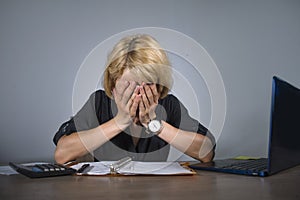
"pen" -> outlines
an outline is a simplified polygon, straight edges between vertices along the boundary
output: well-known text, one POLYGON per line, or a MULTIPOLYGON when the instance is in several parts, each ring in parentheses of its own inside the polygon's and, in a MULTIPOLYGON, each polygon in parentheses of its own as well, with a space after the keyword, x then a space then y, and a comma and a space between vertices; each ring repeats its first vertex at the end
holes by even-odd
POLYGON ((90 166, 90 164, 85 164, 81 166, 77 171, 77 173, 82 173, 86 168, 90 166))

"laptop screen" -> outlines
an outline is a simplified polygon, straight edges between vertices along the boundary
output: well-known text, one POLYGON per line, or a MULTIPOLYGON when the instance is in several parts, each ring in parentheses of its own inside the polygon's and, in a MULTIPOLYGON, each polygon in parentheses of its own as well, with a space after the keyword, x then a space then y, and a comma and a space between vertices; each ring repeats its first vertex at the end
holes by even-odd
POLYGON ((271 119, 269 151, 269 172, 272 174, 277 172, 291 167, 300 164, 300 97, 300 90, 288 83, 282 80, 277 77, 273 77, 272 105, 271 112, 271 119))

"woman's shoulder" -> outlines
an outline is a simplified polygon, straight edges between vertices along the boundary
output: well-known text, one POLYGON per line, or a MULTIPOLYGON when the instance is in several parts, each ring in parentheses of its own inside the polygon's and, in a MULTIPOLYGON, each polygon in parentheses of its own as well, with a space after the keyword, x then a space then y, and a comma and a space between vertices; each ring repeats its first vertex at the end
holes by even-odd
POLYGON ((108 116, 108 114, 111 108, 111 101, 110 97, 107 96, 104 90, 100 89, 93 92, 91 100, 92 100, 92 104, 96 107, 94 107, 96 111, 98 118, 100 119, 100 114, 102 115, 101 117, 106 116, 108 116), (107 114, 104 114, 105 113, 107 114))
POLYGON ((108 97, 105 92, 104 90, 100 89, 97 90, 93 93, 98 96, 107 97, 108 97))
POLYGON ((181 103, 178 98, 174 95, 172 94, 168 94, 167 96, 162 99, 160 99, 159 104, 166 108, 167 110, 167 108, 171 109, 178 108, 180 107, 181 103))
POLYGON ((178 98, 174 95, 169 93, 167 96, 162 99, 159 100, 163 103, 168 103, 172 102, 176 103, 174 102, 179 102, 178 98))
POLYGON ((95 91, 91 94, 91 97, 102 98, 109 98, 106 94, 104 90, 100 89, 99 89, 95 91))
POLYGON ((105 103, 110 101, 110 99, 106 94, 104 90, 100 89, 99 89, 95 91, 94 91, 90 96, 89 100, 93 102, 95 102, 96 105, 100 103, 101 104, 105 103))

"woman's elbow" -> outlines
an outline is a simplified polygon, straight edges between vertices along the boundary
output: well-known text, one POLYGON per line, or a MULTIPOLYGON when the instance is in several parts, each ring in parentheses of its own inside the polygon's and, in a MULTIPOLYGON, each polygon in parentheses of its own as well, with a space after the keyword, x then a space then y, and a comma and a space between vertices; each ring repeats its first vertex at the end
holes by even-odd
POLYGON ((214 145, 208 137, 205 137, 205 138, 202 144, 200 149, 199 154, 200 161, 205 162, 209 162, 213 160, 215 153, 215 149, 214 145))
POLYGON ((213 159, 215 154, 214 150, 211 150, 210 152, 205 155, 205 156, 200 158, 200 161, 203 162, 211 162, 213 159))
POLYGON ((66 150, 61 149, 63 148, 58 147, 55 149, 54 156, 55 162, 59 164, 63 164, 66 163, 71 160, 71 159, 65 151, 66 150))
POLYGON ((63 147, 66 146, 65 143, 67 141, 63 141, 65 140, 64 136, 58 141, 54 154, 54 158, 56 162, 56 163, 63 164, 69 161, 70 161, 70 159, 68 153, 66 152, 67 150, 63 147))
POLYGON ((59 149, 57 147, 54 154, 54 158, 56 162, 56 163, 60 164, 64 164, 66 161, 66 160, 59 149))

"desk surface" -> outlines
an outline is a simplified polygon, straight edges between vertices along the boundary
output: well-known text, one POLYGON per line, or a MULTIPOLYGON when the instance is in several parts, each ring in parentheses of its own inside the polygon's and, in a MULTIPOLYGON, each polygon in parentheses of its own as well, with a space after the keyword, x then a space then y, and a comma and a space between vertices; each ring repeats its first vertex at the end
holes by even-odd
POLYGON ((56 177, 37 179, 31 179, 21 175, 4 176, 0 175, 0 199, 23 199, 50 199, 54 200, 63 199, 80 199, 84 200, 99 199, 165 199, 222 199, 240 199, 244 200, 249 199, 266 199, 279 200, 300 199, 300 166, 298 166, 266 178, 235 175, 213 172, 197 171, 197 175, 187 176, 106 176, 101 177, 85 176, 72 176, 56 177))

